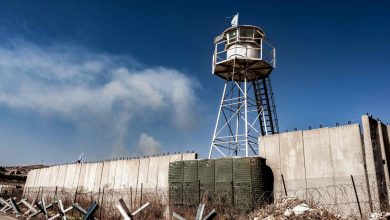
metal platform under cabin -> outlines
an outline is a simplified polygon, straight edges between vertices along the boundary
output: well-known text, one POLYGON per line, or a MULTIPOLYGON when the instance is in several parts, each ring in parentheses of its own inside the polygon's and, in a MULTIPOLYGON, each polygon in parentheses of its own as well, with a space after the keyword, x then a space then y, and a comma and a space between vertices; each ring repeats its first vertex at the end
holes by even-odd
POLYGON ((264 60, 256 59, 250 59, 246 58, 244 59, 235 57, 237 58, 234 58, 222 61, 216 63, 213 73, 214 74, 226 80, 243 81, 247 78, 247 81, 252 81, 264 78, 268 76, 272 72, 273 68, 270 64, 264 60), (232 79, 233 71, 234 66, 234 76, 232 79))

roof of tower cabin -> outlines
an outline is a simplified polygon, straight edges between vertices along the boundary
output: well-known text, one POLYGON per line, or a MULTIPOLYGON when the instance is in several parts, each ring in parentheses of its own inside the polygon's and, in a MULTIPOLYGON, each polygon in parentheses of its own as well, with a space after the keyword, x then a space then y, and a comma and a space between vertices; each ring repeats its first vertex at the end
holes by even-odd
POLYGON ((240 28, 250 28, 257 29, 264 38, 265 36, 265 32, 260 28, 256 26, 250 25, 237 25, 239 26, 231 27, 227 29, 221 34, 214 38, 214 43, 218 43, 224 40, 224 38, 226 35, 226 33, 232 30, 240 28))

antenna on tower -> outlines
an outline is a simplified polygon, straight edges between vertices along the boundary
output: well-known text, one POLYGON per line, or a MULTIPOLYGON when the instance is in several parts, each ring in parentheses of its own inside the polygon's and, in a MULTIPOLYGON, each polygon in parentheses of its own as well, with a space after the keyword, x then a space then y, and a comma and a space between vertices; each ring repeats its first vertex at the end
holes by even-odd
POLYGON ((259 27, 248 25, 238 25, 238 19, 239 15, 238 13, 231 19, 231 27, 227 29, 220 35, 214 39, 215 48, 214 49, 212 70, 213 74, 222 78, 225 82, 209 153, 209 158, 211 158, 215 152, 224 157, 259 155, 258 137, 278 133, 279 130, 275 104, 269 75, 275 67, 275 48, 265 40, 265 32, 259 27))

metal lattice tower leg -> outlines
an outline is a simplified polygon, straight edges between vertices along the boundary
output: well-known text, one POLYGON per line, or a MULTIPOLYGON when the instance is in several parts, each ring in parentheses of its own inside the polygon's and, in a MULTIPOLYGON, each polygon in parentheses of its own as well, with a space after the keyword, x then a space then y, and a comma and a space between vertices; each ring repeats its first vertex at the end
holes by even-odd
POLYGON ((243 82, 231 81, 226 81, 224 87, 223 93, 220 104, 217 121, 215 127, 209 154, 210 159, 215 150, 223 157, 244 156, 259 156, 258 137, 271 134, 278 133, 278 122, 272 90, 269 77, 254 81, 248 83, 245 79, 243 82))

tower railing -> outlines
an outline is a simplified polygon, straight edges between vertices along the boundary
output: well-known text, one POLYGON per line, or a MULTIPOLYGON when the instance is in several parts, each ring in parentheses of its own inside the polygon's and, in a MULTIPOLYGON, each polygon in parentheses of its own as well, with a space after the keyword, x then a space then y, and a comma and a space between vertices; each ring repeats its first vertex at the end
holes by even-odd
POLYGON ((260 60, 264 61, 274 68, 276 67, 276 51, 274 47, 268 42, 262 38, 248 37, 240 37, 238 41, 235 42, 228 45, 226 40, 221 41, 215 44, 213 64, 214 65, 222 63, 231 59, 238 58, 253 60, 260 60), (243 44, 243 42, 247 43, 249 44, 243 44), (229 53, 231 54, 229 57, 229 53))

